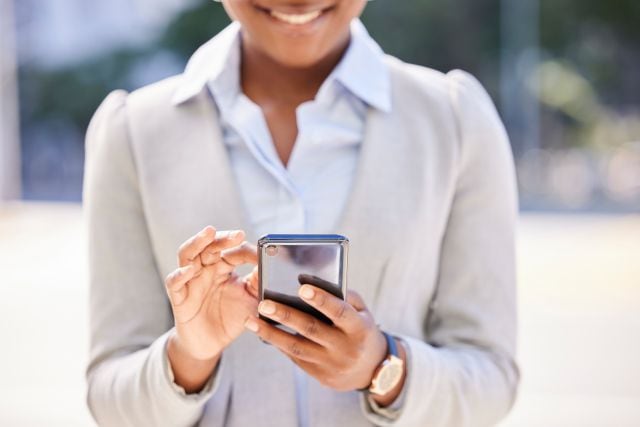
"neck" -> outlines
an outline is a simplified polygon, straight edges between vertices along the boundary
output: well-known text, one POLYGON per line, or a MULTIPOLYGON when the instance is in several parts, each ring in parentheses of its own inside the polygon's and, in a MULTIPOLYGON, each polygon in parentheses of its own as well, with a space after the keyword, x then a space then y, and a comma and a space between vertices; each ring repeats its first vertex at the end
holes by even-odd
POLYGON ((259 103, 265 100, 278 101, 298 105, 303 102, 314 99, 321 85, 339 62, 347 48, 350 40, 348 33, 346 39, 335 49, 315 64, 304 67, 292 67, 278 62, 246 42, 243 35, 241 54, 241 83, 243 92, 251 99, 259 103))

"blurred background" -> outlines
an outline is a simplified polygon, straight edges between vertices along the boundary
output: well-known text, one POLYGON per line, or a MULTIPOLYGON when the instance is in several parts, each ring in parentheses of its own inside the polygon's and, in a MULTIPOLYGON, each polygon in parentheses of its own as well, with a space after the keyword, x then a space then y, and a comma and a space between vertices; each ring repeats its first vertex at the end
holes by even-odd
MULTIPOLYGON (((368 4, 362 20, 385 51, 402 59, 445 71, 458 67, 473 73, 488 88, 508 128, 517 167, 521 209, 518 251, 521 322, 519 350, 524 377, 519 400, 504 426, 640 426, 640 143, 640 2, 627 0, 376 0, 368 4)), ((0 364, 10 368, 0 383, 0 425, 92 425, 84 404, 83 372, 87 349, 86 274, 81 207, 84 132, 94 111, 109 91, 119 88, 131 90, 181 71, 194 50, 230 22, 220 5, 206 0, 117 0, 88 2, 80 0, 0 0, 0 283, 5 298, 0 299, 0 364)))

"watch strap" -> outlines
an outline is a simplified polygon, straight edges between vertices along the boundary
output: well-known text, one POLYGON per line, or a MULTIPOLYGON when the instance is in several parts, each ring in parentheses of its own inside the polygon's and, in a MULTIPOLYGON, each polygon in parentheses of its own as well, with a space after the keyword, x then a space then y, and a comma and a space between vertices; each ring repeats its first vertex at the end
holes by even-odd
POLYGON ((394 338, 389 334, 383 331, 382 330, 383 335, 384 335, 387 342, 387 357, 391 355, 396 357, 400 357, 399 356, 396 343, 394 338))

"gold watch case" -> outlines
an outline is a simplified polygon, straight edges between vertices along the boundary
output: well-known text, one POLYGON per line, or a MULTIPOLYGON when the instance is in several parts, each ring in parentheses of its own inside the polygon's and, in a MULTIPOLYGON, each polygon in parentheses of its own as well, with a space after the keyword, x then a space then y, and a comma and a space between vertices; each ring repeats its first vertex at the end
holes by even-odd
POLYGON ((384 395, 390 392, 401 381, 404 367, 404 363, 402 359, 393 355, 389 355, 377 369, 375 373, 368 391, 373 394, 378 395, 384 395))

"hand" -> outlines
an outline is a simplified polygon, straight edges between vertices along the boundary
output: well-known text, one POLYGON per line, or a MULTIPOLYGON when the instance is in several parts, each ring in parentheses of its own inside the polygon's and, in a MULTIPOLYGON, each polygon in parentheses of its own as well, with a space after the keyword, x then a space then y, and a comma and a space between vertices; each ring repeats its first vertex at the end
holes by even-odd
POLYGON ((246 263, 257 264, 257 255, 254 247, 243 241, 244 231, 227 231, 217 232, 213 227, 208 226, 183 244, 178 251, 178 268, 166 278, 166 287, 175 319, 175 334, 169 348, 175 347, 176 352, 195 360, 205 361, 217 358, 222 351, 227 346, 244 331, 243 325, 248 316, 256 312, 257 302, 257 268, 242 280, 233 273, 236 266, 246 263))
POLYGON ((387 347, 385 337, 375 324, 373 317, 366 307, 362 299, 356 292, 350 291, 346 302, 317 287, 306 284, 299 288, 299 296, 306 302, 328 317, 333 322, 333 326, 328 325, 307 314, 293 308, 270 300, 265 300, 259 304, 260 313, 265 316, 293 329, 299 335, 292 335, 256 317, 248 318, 245 327, 254 332, 263 340, 277 347, 303 369, 323 384, 336 390, 345 391, 369 387, 374 371, 386 357, 387 347))

